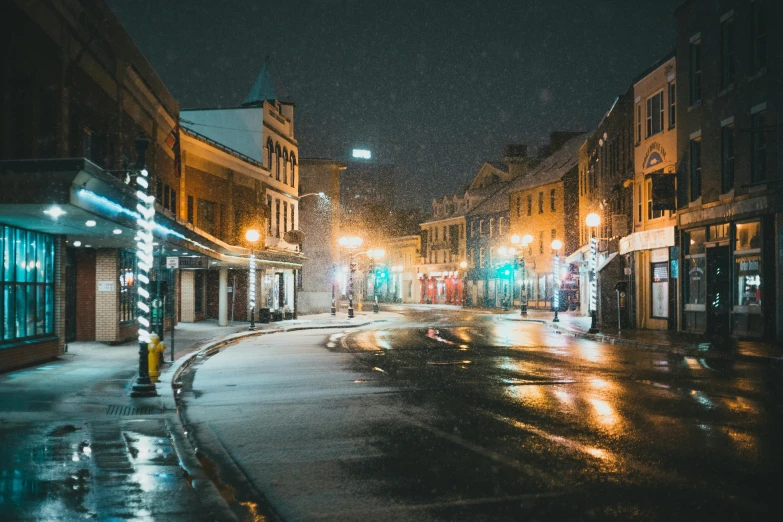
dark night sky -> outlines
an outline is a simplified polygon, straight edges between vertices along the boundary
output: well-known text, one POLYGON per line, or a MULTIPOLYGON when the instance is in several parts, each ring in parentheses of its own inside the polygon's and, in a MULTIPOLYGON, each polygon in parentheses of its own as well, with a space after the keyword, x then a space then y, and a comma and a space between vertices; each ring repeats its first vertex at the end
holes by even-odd
POLYGON ((674 46, 673 10, 683 0, 504 0, 479 2, 410 0, 292 0, 277 2, 250 0, 108 0, 114 11, 183 108, 236 106, 243 100, 268 54, 280 95, 296 103, 296 136, 300 145, 300 157, 344 157, 352 146, 368 143, 379 159, 398 165, 397 205, 428 207, 430 199, 454 192, 473 177, 484 160, 500 160, 505 143, 544 144, 551 130, 591 130, 619 93, 624 92, 631 80, 674 46))

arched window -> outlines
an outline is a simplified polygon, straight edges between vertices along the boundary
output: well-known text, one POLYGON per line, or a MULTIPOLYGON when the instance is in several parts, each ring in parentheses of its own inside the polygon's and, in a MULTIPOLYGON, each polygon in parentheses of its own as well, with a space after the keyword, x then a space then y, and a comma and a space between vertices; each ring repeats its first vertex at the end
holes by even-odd
POLYGON ((288 164, 289 158, 287 148, 284 148, 283 153, 283 182, 284 184, 288 184, 288 164))
POLYGON ((275 147, 276 159, 276 180, 280 181, 281 167, 281 150, 278 142, 275 147))
POLYGON ((296 186, 296 169, 297 163, 296 158, 294 153, 293 152, 290 154, 291 168, 291 187, 295 188, 296 186))
POLYGON ((274 146, 270 136, 267 141, 267 151, 268 161, 267 166, 270 173, 270 177, 272 176, 273 168, 273 152, 274 146))

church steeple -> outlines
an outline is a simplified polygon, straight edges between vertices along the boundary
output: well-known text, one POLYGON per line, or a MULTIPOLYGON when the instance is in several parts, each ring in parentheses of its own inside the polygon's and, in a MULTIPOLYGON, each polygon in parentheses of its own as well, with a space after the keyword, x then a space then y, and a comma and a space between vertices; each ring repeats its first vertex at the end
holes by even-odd
POLYGON ((269 58, 267 57, 264 62, 263 66, 250 91, 242 105, 245 106, 262 105, 264 101, 271 100, 277 100, 277 96, 275 91, 274 82, 269 67, 269 58))

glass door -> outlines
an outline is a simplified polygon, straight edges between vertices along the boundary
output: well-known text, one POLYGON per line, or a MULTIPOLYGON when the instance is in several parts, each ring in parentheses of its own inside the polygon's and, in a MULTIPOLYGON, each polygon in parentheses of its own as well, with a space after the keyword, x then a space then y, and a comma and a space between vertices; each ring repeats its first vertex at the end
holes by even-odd
POLYGON ((731 281, 730 268, 731 254, 729 246, 719 246, 707 249, 707 331, 719 335, 726 336, 730 335, 731 287, 731 281))

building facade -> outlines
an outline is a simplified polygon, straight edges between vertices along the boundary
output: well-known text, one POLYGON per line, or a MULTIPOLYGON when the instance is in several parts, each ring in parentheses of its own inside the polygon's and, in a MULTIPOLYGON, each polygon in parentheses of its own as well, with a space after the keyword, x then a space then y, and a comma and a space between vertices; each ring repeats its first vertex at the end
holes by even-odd
POLYGON ((299 205, 300 227, 304 235, 302 254, 307 258, 307 262, 302 268, 299 307, 301 313, 319 313, 329 311, 333 301, 340 297, 339 279, 341 274, 341 262, 338 241, 341 235, 340 177, 345 168, 344 163, 330 159, 302 158, 300 166, 300 195, 299 205))
POLYGON ((746 337, 782 338, 783 332, 783 309, 781 305, 781 236, 783 228, 783 174, 781 113, 783 70, 780 66, 783 43, 779 32, 774 29, 783 18, 783 4, 767 0, 729 1, 689 0, 676 9, 676 71, 678 175, 677 212, 682 280, 679 296, 680 328, 684 331, 746 337))
MULTIPOLYGON (((597 238, 598 259, 596 263, 597 305, 596 312, 599 326, 618 326, 618 302, 616 293, 617 283, 630 284, 629 270, 632 264, 630 256, 619 255, 619 239, 631 233, 633 197, 634 165, 634 89, 631 85, 626 92, 618 97, 596 128, 585 141, 579 155, 579 220, 578 225, 580 245, 579 254, 570 259, 580 265, 580 288, 588 288, 589 245, 591 238, 597 238), (591 212, 600 216, 600 226, 590 228, 586 223, 586 218, 591 212)), ((624 325, 630 325, 634 316, 632 300, 621 301, 621 316, 624 325)), ((588 313, 589 297, 583 293, 582 312, 588 313)))
POLYGON ((634 81, 634 117, 635 121, 634 150, 635 176, 633 182, 633 232, 619 241, 619 252, 632 260, 630 283, 627 292, 633 297, 634 323, 638 329, 676 329, 677 307, 678 253, 676 245, 676 225, 675 184, 677 161, 676 61, 672 52, 634 81))
POLYGON ((386 302, 420 303, 421 293, 419 275, 422 264, 421 251, 421 235, 409 235, 389 239, 382 244, 385 251, 384 264, 385 276, 378 282, 378 290, 379 300, 386 302))
POLYGON ((521 281, 522 290, 529 307, 549 309, 555 288, 563 288, 562 281, 567 272, 567 263, 562 263, 560 274, 554 274, 556 254, 563 260, 578 248, 578 152, 587 134, 559 133, 550 140, 551 155, 546 158, 527 175, 521 176, 512 182, 507 190, 510 221, 509 234, 523 238, 529 235, 533 241, 515 252, 520 266, 515 281, 521 281), (559 251, 553 250, 552 243, 555 239, 563 243, 559 251), (567 136, 566 141, 557 140, 559 135, 567 136))
MULTIPOLYGON (((116 343, 135 338, 138 330, 137 185, 143 168, 148 172, 147 190, 155 199, 153 264, 150 268, 153 330, 161 331, 172 323, 215 316, 225 325, 229 310, 228 268, 247 273, 253 247, 235 239, 241 226, 268 227, 259 181, 269 179, 271 171, 228 146, 179 126, 180 108, 104 2, 53 3, 12 1, 2 4, 3 73, 2 126, 0 133, 0 222, 4 267, 0 285, 3 319, 0 346, 0 371, 50 359, 64 352, 66 343, 78 340, 116 343)), ((260 244, 255 254, 259 267, 298 270, 303 260, 297 251, 272 251, 260 244)), ((236 304, 238 318, 247 317, 248 299, 236 304)))
POLYGON ((449 195, 440 200, 433 200, 433 215, 431 220, 421 224, 422 236, 422 256, 424 264, 420 277, 421 301, 427 303, 462 304, 465 298, 463 277, 467 266, 466 251, 466 215, 474 208, 497 190, 501 184, 510 181, 511 175, 503 164, 484 163, 472 182, 462 194, 449 195))

